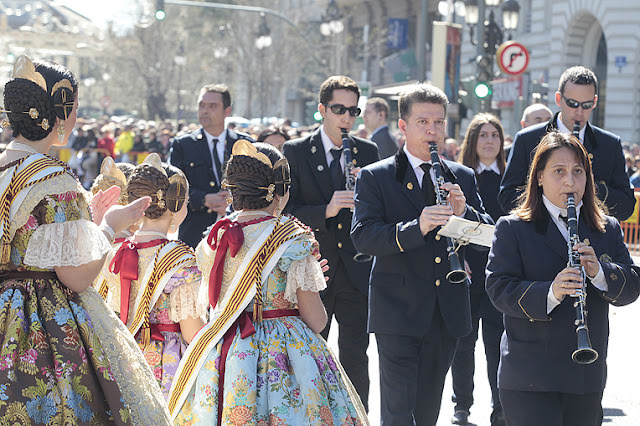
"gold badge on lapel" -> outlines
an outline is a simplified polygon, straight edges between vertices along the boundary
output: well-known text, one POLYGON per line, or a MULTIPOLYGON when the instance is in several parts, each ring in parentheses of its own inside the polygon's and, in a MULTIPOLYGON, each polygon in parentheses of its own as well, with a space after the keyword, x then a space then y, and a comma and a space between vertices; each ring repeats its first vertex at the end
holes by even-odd
POLYGON ((352 150, 353 154, 357 154, 356 155, 358 154, 358 149, 357 147, 353 147, 352 150))
POLYGON ((322 164, 318 164, 320 165, 317 165, 317 169, 320 173, 321 172, 324 170, 324 166, 322 164))
POLYGON ((611 281, 616 281, 618 278, 616 274, 615 273, 611 273, 609 277, 611 281))
POLYGON ((612 261, 612 259, 608 254, 604 253, 599 258, 600 261, 604 263, 611 263, 612 261))
POLYGON ((352 163, 354 166, 357 165, 357 160, 356 159, 352 159, 352 163))
POLYGON ((587 238, 586 237, 583 241, 586 245, 590 245, 590 240, 587 238))
POLYGON ((408 190, 412 190, 413 189, 413 185, 412 182, 408 182, 406 185, 406 186, 408 190))
POLYGON ((311 146, 310 150, 312 154, 314 154, 318 151, 317 150, 316 146, 311 146))

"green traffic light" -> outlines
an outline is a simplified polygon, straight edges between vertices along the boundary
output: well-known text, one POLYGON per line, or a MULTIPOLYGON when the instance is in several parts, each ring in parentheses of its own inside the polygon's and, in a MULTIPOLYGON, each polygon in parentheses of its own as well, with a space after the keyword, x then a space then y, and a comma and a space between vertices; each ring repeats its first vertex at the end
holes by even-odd
POLYGON ((481 82, 476 85, 474 89, 474 92, 477 98, 483 99, 491 95, 492 91, 491 92, 491 88, 488 83, 481 82))
POLYGON ((156 10, 155 15, 156 20, 161 21, 165 19, 166 17, 167 16, 165 11, 161 9, 160 10, 156 10))

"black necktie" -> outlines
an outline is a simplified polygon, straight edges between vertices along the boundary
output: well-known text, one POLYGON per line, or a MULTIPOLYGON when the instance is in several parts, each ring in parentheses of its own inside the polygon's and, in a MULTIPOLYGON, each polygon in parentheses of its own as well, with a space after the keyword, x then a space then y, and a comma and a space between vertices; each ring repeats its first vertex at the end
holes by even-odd
POLYGON ((220 141, 216 138, 212 138, 213 146, 212 152, 216 174, 218 181, 220 185, 222 181, 222 167, 220 159, 218 154, 217 147, 217 143, 220 141))
POLYGON ((568 217, 564 215, 560 214, 559 217, 564 223, 566 226, 568 230, 568 217))
POLYGON ((340 159, 342 152, 342 148, 338 149, 331 148, 330 152, 333 157, 333 160, 329 166, 329 170, 332 184, 332 188, 334 191, 341 190, 345 190, 345 179, 343 171, 340 163, 340 159))
POLYGON ((422 190, 425 196, 426 202, 427 200, 427 205, 434 205, 436 202, 436 196, 434 186, 431 177, 430 173, 431 163, 424 163, 419 166, 424 170, 424 175, 422 181, 422 190))

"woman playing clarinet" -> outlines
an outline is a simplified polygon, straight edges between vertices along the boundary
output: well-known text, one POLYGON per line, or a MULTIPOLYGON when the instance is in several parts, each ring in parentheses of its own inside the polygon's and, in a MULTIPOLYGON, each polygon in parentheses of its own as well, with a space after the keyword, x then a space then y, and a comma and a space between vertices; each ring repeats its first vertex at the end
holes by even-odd
POLYGON ((535 425, 567 426, 601 425, 603 418, 601 402, 606 379, 609 304, 621 306, 637 300, 640 290, 640 278, 624 242, 620 226, 616 219, 605 214, 604 208, 595 195, 595 187, 589 158, 581 143, 572 135, 553 132, 543 136, 533 159, 526 188, 512 214, 498 220, 487 267, 486 291, 496 308, 504 314, 505 331, 502 337, 498 387, 507 424, 520 426, 535 425), (572 356, 578 349, 585 351, 595 351, 597 355, 584 363, 572 356), (584 324, 588 331, 587 348, 579 348, 577 334, 584 324), (588 313, 581 324, 576 303, 582 293, 586 301, 583 312, 588 313), (568 223, 576 220, 579 239, 570 238, 568 223), (576 208, 567 209, 567 200, 572 197, 576 208), (569 258, 580 260, 575 267, 569 258))

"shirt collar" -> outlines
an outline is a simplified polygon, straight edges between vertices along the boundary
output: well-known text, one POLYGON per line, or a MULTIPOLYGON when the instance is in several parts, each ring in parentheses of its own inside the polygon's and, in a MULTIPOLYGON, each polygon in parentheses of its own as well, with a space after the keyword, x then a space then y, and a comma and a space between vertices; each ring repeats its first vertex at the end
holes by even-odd
MULTIPOLYGON (((425 162, 412 154, 408 151, 406 144, 404 144, 403 148, 404 152, 406 155, 410 164, 414 170, 418 169, 423 170, 419 167, 425 162)), ((430 160, 427 163, 431 164, 430 160)))
POLYGON ((203 128, 203 130, 208 142, 211 143, 212 139, 218 139, 218 141, 222 141, 222 142, 226 141, 226 137, 227 129, 225 128, 221 134, 217 136, 213 135, 212 135, 203 128))
POLYGON ((380 131, 388 127, 388 125, 386 124, 383 125, 377 128, 371 133, 371 137, 376 134, 380 131))
MULTIPOLYGON (((561 208, 555 205, 543 194, 543 202, 547 210, 552 218, 553 218, 554 222, 558 223, 560 215, 565 216, 567 215, 567 208, 561 208)), ((583 204, 582 199, 576 207, 576 213, 577 219, 579 219, 580 213, 581 208, 583 204)))
POLYGON ((342 148, 340 147, 342 146, 339 147, 335 145, 327 134, 324 129, 323 125, 320 129, 320 131, 323 147, 326 155, 330 155, 330 150, 335 148, 336 149, 342 148))
POLYGON ((486 170, 490 170, 494 172, 499 175, 501 174, 496 159, 491 165, 487 166, 484 163, 480 162, 479 163, 475 171, 479 174, 486 170))
MULTIPOLYGON (((557 127, 559 132, 564 133, 572 133, 572 130, 568 129, 564 124, 560 118, 559 114, 556 120, 557 127)), ((579 134, 579 138, 581 142, 583 142, 586 129, 586 125, 580 130, 579 134)))

